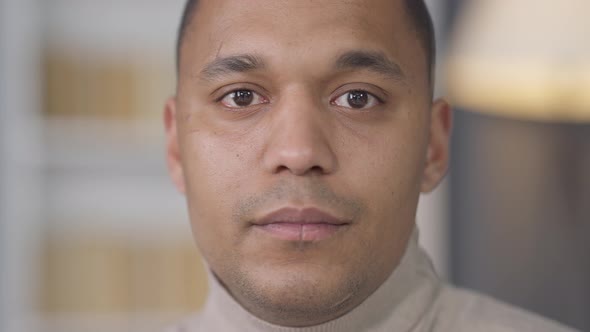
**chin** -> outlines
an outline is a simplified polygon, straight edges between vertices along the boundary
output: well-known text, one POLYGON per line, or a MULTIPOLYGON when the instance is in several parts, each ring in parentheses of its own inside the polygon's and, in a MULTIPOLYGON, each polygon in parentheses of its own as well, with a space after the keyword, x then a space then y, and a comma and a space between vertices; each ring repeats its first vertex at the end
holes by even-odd
POLYGON ((361 274, 351 272, 348 268, 329 266, 324 266, 309 264, 287 264, 276 266, 258 266, 253 269, 246 269, 233 277, 232 283, 240 293, 230 291, 239 302, 250 311, 261 318, 275 324, 287 326, 301 326, 301 322, 305 322, 307 326, 320 324, 344 314, 347 310, 357 304, 351 302, 358 298, 364 283, 361 274))

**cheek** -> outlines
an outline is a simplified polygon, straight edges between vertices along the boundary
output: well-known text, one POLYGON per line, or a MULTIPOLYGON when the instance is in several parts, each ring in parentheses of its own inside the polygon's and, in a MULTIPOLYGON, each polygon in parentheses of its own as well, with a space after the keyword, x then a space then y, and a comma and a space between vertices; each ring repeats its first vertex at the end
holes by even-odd
POLYGON ((372 149, 367 151, 375 153, 364 157, 363 171, 358 173, 364 175, 358 177, 358 183, 364 193, 368 204, 377 215, 399 216, 403 209, 408 206, 415 196, 418 191, 418 173, 410 155, 401 147, 390 146, 386 152, 381 149, 372 149))
POLYGON ((390 134, 376 135, 368 139, 366 144, 359 145, 355 149, 355 153, 349 156, 347 160, 342 160, 342 171, 345 175, 338 178, 347 183, 347 189, 354 193, 364 203, 366 210, 357 237, 366 248, 366 252, 381 253, 372 258, 378 268, 385 269, 398 260, 403 253, 406 243, 415 221, 415 214, 419 193, 420 166, 419 148, 402 140, 405 134, 394 135, 390 134))
POLYGON ((204 134, 197 134, 188 136, 186 148, 183 152, 185 163, 185 170, 191 193, 199 194, 197 200, 210 199, 214 200, 225 197, 224 193, 232 190, 231 186, 235 185, 235 179, 240 172, 239 152, 234 151, 232 147, 222 143, 222 141, 216 137, 204 134))
MULTIPOLYGON (((413 213, 419 194, 423 168, 425 149, 425 135, 420 134, 422 128, 415 128, 406 122, 404 126, 389 126, 380 130, 375 130, 365 138, 365 142, 355 145, 355 153, 343 155, 347 156, 348 160, 342 160, 343 170, 347 175, 347 181, 354 186, 354 191, 363 194, 363 198, 373 215, 371 219, 379 220, 378 224, 386 222, 387 216, 391 221, 391 215, 396 220, 388 225, 412 223, 414 219, 413 213)), ((350 150, 353 142, 349 142, 346 148, 350 150)))
POLYGON ((426 148, 424 135, 419 134, 416 128, 394 128, 390 127, 379 131, 375 130, 361 142, 358 141, 342 148, 350 151, 354 145, 354 153, 344 153, 340 154, 349 160, 341 160, 341 165, 350 175, 350 180, 358 180, 360 185, 366 187, 365 191, 381 197, 386 197, 398 196, 398 194, 418 188, 419 179, 422 173, 426 148))
POLYGON ((403 145, 394 144, 390 142, 387 149, 373 149, 369 151, 372 155, 379 155, 379 158, 374 158, 371 164, 372 168, 367 170, 363 187, 366 197, 370 223, 366 227, 366 236, 374 242, 372 251, 382 253, 376 260, 383 266, 388 266, 399 259, 403 251, 404 246, 415 222, 415 211, 418 203, 420 178, 417 163, 418 159, 414 150, 409 150, 403 145))
POLYGON ((242 130, 238 132, 229 132, 204 120, 201 128, 189 131, 183 138, 184 143, 182 152, 185 163, 185 172, 188 172, 187 179, 193 190, 207 192, 211 199, 222 199, 240 187, 241 182, 250 177, 248 173, 254 171, 252 163, 255 157, 256 139, 252 131, 242 130))
POLYGON ((236 227, 232 227, 232 213, 234 205, 241 195, 243 190, 249 186, 242 182, 251 177, 247 175, 249 168, 245 160, 249 157, 245 155, 246 148, 239 144, 232 144, 222 137, 213 133, 194 132, 185 136, 182 154, 187 189, 186 193, 191 221, 194 233, 200 248, 205 255, 211 255, 210 251, 215 248, 224 246, 224 242, 230 244, 236 237, 236 227))

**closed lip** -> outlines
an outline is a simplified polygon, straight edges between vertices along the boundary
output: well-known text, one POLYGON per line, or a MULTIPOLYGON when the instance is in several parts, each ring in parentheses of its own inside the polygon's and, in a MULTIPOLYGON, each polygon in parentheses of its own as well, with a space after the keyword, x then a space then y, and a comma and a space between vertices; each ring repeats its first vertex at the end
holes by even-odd
POLYGON ((304 208, 302 209, 290 207, 286 207, 274 211, 260 218, 253 221, 253 225, 261 226, 279 223, 304 224, 328 224, 338 226, 350 224, 349 220, 341 219, 317 208, 304 208))

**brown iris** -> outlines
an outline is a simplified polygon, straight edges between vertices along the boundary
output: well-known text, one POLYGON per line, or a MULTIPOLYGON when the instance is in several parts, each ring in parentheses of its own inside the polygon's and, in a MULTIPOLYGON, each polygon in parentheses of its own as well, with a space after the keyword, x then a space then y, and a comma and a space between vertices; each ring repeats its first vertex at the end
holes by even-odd
POLYGON ((244 107, 248 106, 252 103, 254 98, 254 94, 252 91, 246 90, 238 90, 233 93, 233 100, 237 106, 244 107))
POLYGON ((353 108, 361 108, 365 107, 368 103, 369 101, 369 97, 368 93, 364 91, 354 90, 355 91, 350 91, 348 94, 348 101, 349 105, 353 108))

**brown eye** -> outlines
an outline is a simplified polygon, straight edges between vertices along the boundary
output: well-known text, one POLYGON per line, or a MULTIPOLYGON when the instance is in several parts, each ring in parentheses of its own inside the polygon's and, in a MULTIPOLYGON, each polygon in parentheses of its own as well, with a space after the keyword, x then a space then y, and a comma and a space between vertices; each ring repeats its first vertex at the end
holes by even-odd
POLYGON ((366 106, 369 100, 369 98, 368 93, 367 93, 363 91, 351 91, 348 95, 348 103, 351 107, 356 108, 362 108, 366 106))
POLYGON ((253 100, 254 98, 253 93, 252 91, 244 90, 240 90, 233 93, 233 97, 232 98, 235 104, 239 106, 249 106, 253 100))
POLYGON ((221 102, 224 106, 232 108, 241 108, 261 104, 266 102, 264 98, 255 92, 254 91, 243 89, 245 90, 236 90, 229 93, 224 96, 221 100, 221 102))
POLYGON ((351 90, 341 95, 335 99, 333 103, 339 106, 355 109, 362 109, 369 108, 375 106, 379 104, 379 100, 374 96, 367 91, 359 90, 351 90))

